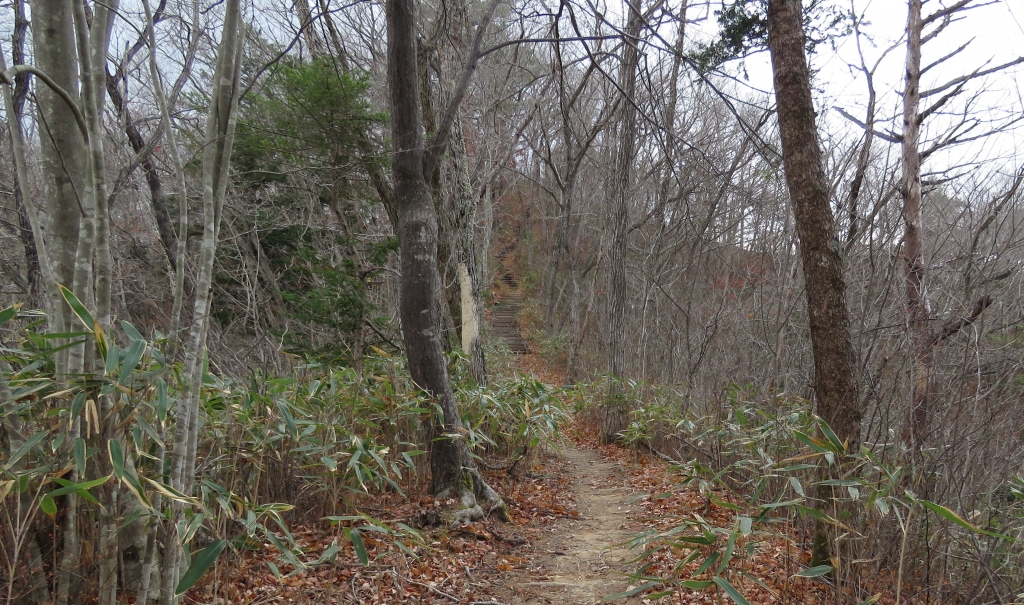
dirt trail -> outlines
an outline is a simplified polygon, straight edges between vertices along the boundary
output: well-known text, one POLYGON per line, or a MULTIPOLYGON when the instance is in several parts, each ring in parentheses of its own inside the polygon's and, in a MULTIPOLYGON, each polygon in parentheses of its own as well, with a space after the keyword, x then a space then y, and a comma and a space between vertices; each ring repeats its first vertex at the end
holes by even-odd
MULTIPOLYGON (((631 507, 627 503, 630 497, 625 474, 619 465, 604 461, 597 452, 572 448, 563 450, 562 455, 569 467, 566 471, 577 477, 574 485, 580 517, 558 519, 547 535, 534 544, 537 556, 529 567, 511 575, 506 583, 508 595, 503 601, 515 605, 551 604, 556 605, 591 605, 600 602, 602 598, 626 590, 629 585, 625 564, 634 556, 623 543, 637 533, 629 527, 628 513, 631 507)), ((616 603, 638 603, 640 600, 628 599, 616 603)))

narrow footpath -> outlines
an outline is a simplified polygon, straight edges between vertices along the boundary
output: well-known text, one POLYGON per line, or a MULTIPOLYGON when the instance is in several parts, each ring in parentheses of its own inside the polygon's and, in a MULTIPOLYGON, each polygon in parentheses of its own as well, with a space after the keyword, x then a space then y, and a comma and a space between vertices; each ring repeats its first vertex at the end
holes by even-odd
MULTIPOLYGON (((529 565, 505 579, 505 593, 499 601, 513 605, 553 604, 558 605, 592 605, 600 602, 604 597, 627 590, 629 586, 626 564, 632 557, 626 543, 637 531, 628 527, 630 507, 627 502, 630 498, 627 478, 619 464, 602 460, 600 454, 590 450, 567 448, 560 453, 568 467, 565 471, 576 478, 574 488, 578 506, 579 517, 560 519, 552 525, 548 533, 534 543, 536 556, 529 565)), ((640 599, 626 599, 616 603, 639 603, 640 599)))

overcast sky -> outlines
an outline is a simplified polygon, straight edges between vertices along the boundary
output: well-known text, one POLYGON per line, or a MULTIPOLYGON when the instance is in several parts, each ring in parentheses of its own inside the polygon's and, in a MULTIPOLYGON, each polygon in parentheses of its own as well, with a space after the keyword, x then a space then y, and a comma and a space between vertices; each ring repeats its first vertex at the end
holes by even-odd
MULTIPOLYGON (((952 24, 937 38, 924 47, 922 64, 927 65, 973 39, 965 51, 924 75, 923 90, 971 72, 987 63, 990 67, 1005 63, 1024 55, 1024 0, 1005 0, 964 12, 961 20, 952 24)), ((860 64, 855 36, 839 40, 835 52, 823 45, 812 59, 812 67, 818 71, 814 85, 820 92, 817 98, 822 127, 832 131, 853 126, 834 110, 838 105, 858 117, 863 117, 867 94, 864 77, 850 66, 860 64)), ((870 68, 888 47, 902 40, 907 20, 907 5, 903 0, 853 0, 853 6, 865 19, 862 32, 872 39, 862 39, 861 45, 870 68)), ((933 158, 931 168, 937 169, 969 159, 983 160, 989 169, 1012 170, 1024 160, 1024 124, 1015 130, 992 139, 952 150, 949 154, 933 158)), ((982 115, 997 117, 1020 116, 1024 110, 1022 86, 1024 79, 1024 65, 1018 65, 999 75, 992 75, 972 86, 971 91, 984 91, 974 109, 982 115)), ((877 71, 875 85, 878 96, 879 117, 899 115, 906 48, 902 44, 887 55, 877 71)), ((762 53, 747 60, 745 66, 751 87, 765 91, 773 90, 768 53, 762 53)), ((934 134, 943 129, 948 118, 939 117, 926 124, 926 134, 934 134)), ((924 14, 929 14, 951 3, 932 0, 925 3, 924 14)), ((713 28, 713 18, 700 27, 697 36, 707 36, 713 28)), ((721 6, 721 1, 711 3, 711 11, 721 6)))

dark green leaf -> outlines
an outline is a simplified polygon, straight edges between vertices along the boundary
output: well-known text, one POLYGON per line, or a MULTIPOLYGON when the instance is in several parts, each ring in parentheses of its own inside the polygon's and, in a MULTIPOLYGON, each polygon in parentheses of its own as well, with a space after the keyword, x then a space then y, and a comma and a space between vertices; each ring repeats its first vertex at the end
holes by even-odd
POLYGON ((213 542, 197 554, 192 560, 183 576, 175 589, 175 595, 178 596, 183 594, 196 584, 209 567, 211 566, 227 544, 227 541, 218 539, 213 542))
POLYGON ((700 566, 693 574, 695 576, 699 575, 705 572, 712 567, 719 558, 721 554, 718 550, 706 558, 704 562, 700 566))
POLYGON ((47 432, 39 432, 34 435, 24 442, 15 452, 7 462, 4 467, 4 470, 9 470, 13 468, 21 458, 25 456, 27 453, 47 436, 47 432))
POLYGON ((147 346, 145 340, 135 340, 126 351, 124 360, 119 375, 119 383, 126 386, 131 380, 132 374, 145 352, 147 346))
POLYGON ((714 583, 721 589, 738 605, 750 605, 749 601, 743 597, 743 595, 724 578, 717 576, 713 578, 714 583))
POLYGON ((919 500, 924 506, 941 517, 961 527, 969 530, 973 532, 1015 542, 1016 540, 1010 536, 988 531, 975 526, 965 520, 950 509, 944 506, 925 500, 919 500))
POLYGON ((3 309, 0 313, 0 327, 16 316, 22 304, 16 304, 3 309))
POLYGON ((122 329, 129 338, 134 341, 137 340, 145 340, 141 334, 133 325, 126 321, 122 320, 120 323, 122 329))
POLYGON ((124 475, 124 455, 121 443, 118 439, 110 439, 108 442, 108 451, 111 462, 113 466, 115 476, 120 480, 124 475))

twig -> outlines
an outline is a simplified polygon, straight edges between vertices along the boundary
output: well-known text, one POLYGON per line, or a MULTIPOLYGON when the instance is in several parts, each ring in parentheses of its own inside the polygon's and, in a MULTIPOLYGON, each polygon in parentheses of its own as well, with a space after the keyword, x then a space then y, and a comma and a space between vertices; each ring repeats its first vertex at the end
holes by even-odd
POLYGON ((442 591, 441 591, 434 587, 424 583, 419 582, 409 579, 408 582, 417 585, 424 587, 430 590, 439 595, 447 598, 456 602, 460 602, 458 598, 442 591))
POLYGON ((500 533, 492 528, 487 530, 500 540, 516 545, 520 545, 527 544, 528 540, 520 538, 512 537, 505 536, 500 533))

